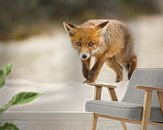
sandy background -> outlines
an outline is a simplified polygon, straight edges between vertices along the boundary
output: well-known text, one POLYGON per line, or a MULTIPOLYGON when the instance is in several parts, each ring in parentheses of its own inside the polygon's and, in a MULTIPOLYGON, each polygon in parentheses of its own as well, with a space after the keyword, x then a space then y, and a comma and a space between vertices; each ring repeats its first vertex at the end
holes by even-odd
MULTIPOLYGON (((85 87, 80 83, 84 80, 82 76, 81 69, 81 64, 78 56, 76 52, 72 49, 71 44, 69 38, 63 28, 61 30, 55 29, 52 33, 35 37, 30 38, 26 40, 20 42, 0 43, 0 64, 1 68, 4 64, 10 63, 15 65, 14 69, 10 76, 5 88, 1 90, 0 98, 2 99, 0 105, 4 104, 10 97, 20 91, 34 91, 38 92, 42 94, 35 102, 28 105, 11 108, 10 112, 14 111, 23 112, 31 111, 34 112, 50 112, 54 113, 61 112, 85 112, 84 107, 84 103, 86 99, 93 97, 93 88, 85 87)), ((150 67, 155 68, 159 67, 163 68, 163 30, 162 26, 163 20, 163 16, 154 16, 150 17, 144 17, 137 20, 127 22, 132 29, 134 33, 135 37, 135 51, 138 56, 138 67, 143 67, 145 68, 150 67)), ((104 66, 99 76, 98 81, 101 82, 114 82, 115 78, 115 73, 110 69, 104 66)), ((117 91, 119 99, 123 96, 125 90, 125 86, 126 82, 124 81, 119 84, 117 91)), ((103 98, 108 98, 107 90, 106 92, 104 88, 103 98)), ((156 129, 156 127, 151 126, 150 130, 156 129)), ((126 74, 125 76, 124 76, 126 81, 126 74)))
MULTIPOLYGON (((70 40, 63 28, 53 28, 54 31, 49 34, 38 36, 32 37, 24 41, 18 42, 13 41, 9 43, 0 43, 0 66, 9 63, 14 64, 15 67, 13 72, 9 78, 24 79, 37 82, 52 83, 56 83, 72 81, 81 82, 84 80, 81 71, 81 65, 80 60, 75 50, 71 46, 70 40)), ((143 17, 136 20, 130 21, 125 21, 130 26, 134 33, 135 39, 135 51, 138 56, 138 67, 146 67, 144 68, 151 67, 163 67, 163 30, 162 26, 163 20, 163 16, 152 16, 148 17, 143 17)), ((113 82, 115 79, 115 73, 111 69, 104 66, 99 76, 98 81, 103 82, 113 82)))

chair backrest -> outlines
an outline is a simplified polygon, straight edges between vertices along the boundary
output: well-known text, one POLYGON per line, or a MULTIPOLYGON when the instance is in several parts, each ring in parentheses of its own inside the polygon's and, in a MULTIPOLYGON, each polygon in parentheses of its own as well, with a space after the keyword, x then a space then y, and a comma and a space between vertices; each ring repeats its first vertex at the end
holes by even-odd
MULTIPOLYGON (((123 99, 121 100, 127 102, 143 104, 144 100, 144 91, 139 89, 136 89, 137 86, 150 86, 163 88, 163 68, 139 68, 135 70, 130 80, 130 82, 128 82, 126 90, 126 94, 125 92, 123 99)), ((159 106, 158 98, 156 92, 154 92, 152 100, 152 106, 159 106)))

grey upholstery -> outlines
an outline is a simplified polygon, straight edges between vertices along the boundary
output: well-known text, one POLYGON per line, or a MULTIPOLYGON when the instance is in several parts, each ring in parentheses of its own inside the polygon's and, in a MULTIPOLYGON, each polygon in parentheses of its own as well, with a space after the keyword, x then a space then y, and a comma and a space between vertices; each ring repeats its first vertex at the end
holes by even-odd
MULTIPOLYGON (((142 116, 143 105, 135 103, 119 102, 114 101, 98 100, 87 100, 85 104, 85 107, 86 111, 90 112, 99 113, 97 114, 107 115, 115 117, 125 118, 126 119, 137 120, 141 120, 142 116)), ((161 114, 160 108, 158 107, 153 107, 152 109, 151 116, 150 120, 152 121, 159 122, 163 122, 163 116, 161 114)))
MULTIPOLYGON (((142 85, 149 86, 153 86, 162 87, 163 89, 163 69, 136 69, 132 76, 130 81, 127 85, 126 93, 125 93, 123 98, 121 102, 104 100, 87 100, 85 103, 85 110, 89 112, 92 112, 100 114, 112 116, 117 117, 126 118, 124 119, 140 120, 142 119, 142 115, 144 96, 144 91, 142 90, 136 89, 136 87, 142 85)), ((153 94, 152 104, 152 108, 150 120, 153 121, 159 122, 163 122, 163 116, 161 113, 160 107, 158 101, 157 95, 155 94, 153 94)))
MULTIPOLYGON (((138 68, 140 69, 136 69, 132 76, 130 80, 130 82, 128 82, 126 93, 123 99, 121 100, 127 102, 138 103, 143 104, 144 98, 144 91, 137 89, 135 88, 138 86, 147 86, 158 87, 163 88, 163 68, 152 69, 146 68, 138 68)), ((152 105, 155 106, 159 106, 158 99, 156 93, 153 94, 153 98, 152 105)))

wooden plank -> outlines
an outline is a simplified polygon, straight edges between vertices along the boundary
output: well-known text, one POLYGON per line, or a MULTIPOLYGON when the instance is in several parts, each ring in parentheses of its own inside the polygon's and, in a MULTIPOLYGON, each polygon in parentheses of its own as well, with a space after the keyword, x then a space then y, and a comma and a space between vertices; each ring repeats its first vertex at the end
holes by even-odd
POLYGON ((83 83, 90 86, 96 86, 103 87, 112 88, 116 88, 116 86, 114 85, 110 85, 98 83, 83 83))
MULTIPOLYGON (((128 123, 137 124, 141 124, 141 120, 134 120, 126 119, 118 117, 114 117, 106 115, 96 114, 96 116, 100 117, 114 120, 127 122, 128 123)), ((154 125, 156 125, 163 126, 163 123, 155 122, 149 122, 149 124, 154 125)))
POLYGON ((118 117, 115 117, 106 115, 96 114, 96 116, 104 118, 112 119, 113 120, 122 121, 130 123, 139 124, 142 122, 138 120, 131 120, 118 117))
POLYGON ((154 125, 156 125, 163 126, 163 123, 159 122, 161 123, 157 122, 149 122, 149 124, 154 125))
POLYGON ((140 89, 149 90, 153 90, 163 92, 163 89, 159 87, 146 86, 139 86, 136 88, 140 89))

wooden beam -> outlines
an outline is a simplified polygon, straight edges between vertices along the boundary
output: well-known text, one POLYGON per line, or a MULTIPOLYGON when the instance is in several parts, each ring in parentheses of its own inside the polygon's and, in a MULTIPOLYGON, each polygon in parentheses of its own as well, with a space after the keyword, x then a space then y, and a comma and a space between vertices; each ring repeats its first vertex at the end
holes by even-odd
MULTIPOLYGON (((96 116, 109 119, 120 121, 134 124, 141 124, 141 120, 135 120, 127 119, 119 117, 108 116, 108 115, 95 114, 96 116)), ((156 125, 163 126, 163 123, 159 122, 161 123, 157 122, 149 122, 149 124, 154 125, 156 125)))
POLYGON ((116 88, 116 86, 114 85, 110 85, 98 83, 83 83, 90 86, 97 86, 110 88, 116 88))
POLYGON ((98 114, 94 114, 99 117, 106 118, 114 120, 126 122, 136 124, 140 124, 142 122, 139 120, 132 120, 119 117, 115 117, 106 115, 98 114))
POLYGON ((163 92, 163 89, 159 87, 146 86, 139 86, 137 87, 138 89, 151 90, 163 92))
POLYGON ((114 88, 107 88, 107 89, 109 93, 109 95, 112 101, 118 101, 118 99, 114 88))
POLYGON ((149 124, 154 125, 158 125, 163 127, 163 123, 161 122, 149 122, 149 124))

